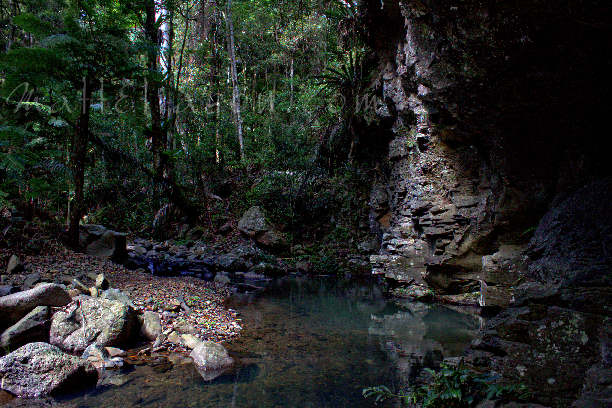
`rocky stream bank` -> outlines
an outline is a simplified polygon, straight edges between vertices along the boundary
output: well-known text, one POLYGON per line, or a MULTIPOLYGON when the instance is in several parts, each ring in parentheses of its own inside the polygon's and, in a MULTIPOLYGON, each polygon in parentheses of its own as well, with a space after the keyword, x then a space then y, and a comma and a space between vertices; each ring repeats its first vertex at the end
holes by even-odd
MULTIPOLYGON (((123 248, 127 257, 123 262, 134 267, 136 262, 146 259, 158 268, 154 272, 161 272, 160 266, 167 265, 164 271, 173 276, 158 276, 143 268, 129 269, 104 257, 74 252, 55 242, 45 255, 13 256, 2 254, 9 260, 6 272, 2 277, 0 304, 2 355, 0 361, 3 401, 17 397, 34 398, 72 393, 95 386, 120 385, 127 380, 121 371, 126 367, 147 364, 158 370, 168 370, 174 365, 193 361, 203 377, 209 380, 221 374, 233 361, 221 344, 237 336, 242 328, 237 312, 223 305, 233 291, 247 292, 257 287, 243 282, 230 287, 228 275, 215 272, 216 279, 205 273, 189 277, 172 268, 189 262, 195 268, 201 267, 197 257, 201 247, 173 247, 167 243, 157 244, 138 240, 123 248), (150 253, 147 259, 138 253, 147 246, 150 253)), ((219 256, 219 268, 244 267, 253 251, 242 248, 242 252, 219 256)), ((106 255, 112 257, 122 240, 111 239, 105 232, 104 245, 96 241, 95 248, 105 248, 106 255)), ((264 277, 251 272, 244 279, 264 277)))

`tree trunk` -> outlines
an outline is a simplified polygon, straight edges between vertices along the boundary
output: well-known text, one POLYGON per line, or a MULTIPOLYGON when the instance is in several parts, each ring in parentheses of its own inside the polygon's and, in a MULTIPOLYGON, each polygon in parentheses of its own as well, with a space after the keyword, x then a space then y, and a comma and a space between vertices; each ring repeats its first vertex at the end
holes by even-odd
POLYGON ((165 123, 169 124, 167 132, 167 141, 169 145, 172 143, 174 137, 175 111, 175 99, 176 93, 174 90, 174 57, 174 39, 175 35, 174 30, 174 10, 171 8, 167 10, 168 25, 166 63, 166 71, 167 77, 165 93, 165 123))
POLYGON ((79 246, 79 224, 84 212, 84 189, 85 167, 86 155, 88 142, 91 99, 92 92, 90 79, 86 76, 83 80, 82 101, 81 111, 73 135, 71 150, 71 167, 75 192, 70 210, 70 220, 68 234, 68 238, 69 244, 76 248, 79 246))
POLYGON ((146 18, 145 23, 145 34, 149 44, 149 48, 147 54, 147 66, 149 73, 148 89, 145 90, 151 116, 151 126, 150 133, 153 158, 153 165, 156 180, 163 178, 165 164, 165 160, 163 152, 166 142, 161 125, 161 119, 159 95, 158 61, 159 35, 156 20, 155 0, 145 0, 145 7, 146 18))
POLYGON ((228 0, 226 18, 228 42, 228 50, 230 58, 231 72, 231 77, 233 88, 232 106, 234 111, 234 117, 236 124, 240 153, 241 161, 244 161, 245 157, 242 123, 240 100, 240 93, 237 75, 236 58, 235 52, 234 33, 231 10, 232 1, 228 0))

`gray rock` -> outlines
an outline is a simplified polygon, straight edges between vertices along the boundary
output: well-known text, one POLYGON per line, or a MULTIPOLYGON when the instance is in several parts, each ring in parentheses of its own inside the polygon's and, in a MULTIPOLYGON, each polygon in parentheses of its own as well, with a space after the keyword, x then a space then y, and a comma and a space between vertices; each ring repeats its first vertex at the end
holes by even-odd
POLYGON ((272 228, 267 221, 264 212, 262 208, 258 206, 253 206, 246 211, 240 220, 238 224, 238 228, 241 232, 250 237, 253 238, 257 235, 264 232, 268 231, 272 228))
POLYGON ((142 246, 138 245, 135 245, 132 251, 138 255, 143 256, 147 253, 147 249, 142 246))
POLYGON ((218 273, 215 275, 214 282, 225 284, 229 284, 231 281, 228 275, 226 274, 220 273, 218 273))
POLYGON ((136 308, 135 307, 131 299, 126 294, 122 292, 118 289, 108 289, 103 292, 99 294, 100 298, 114 301, 119 302, 133 309, 136 308))
POLYGON ((0 297, 6 296, 10 294, 12 294, 18 292, 18 288, 15 287, 11 285, 1 285, 0 288, 0 297))
POLYGON ((255 238, 256 243, 265 248, 276 251, 280 251, 284 250, 288 248, 289 244, 287 236, 283 233, 275 230, 269 230, 257 235, 255 238))
POLYGON ((178 346, 182 346, 184 345, 183 340, 180 334, 179 334, 175 331, 173 331, 167 335, 167 341, 173 344, 178 346))
POLYGON ((226 350, 222 345, 209 341, 203 341, 191 352, 190 356, 194 361, 195 366, 204 379, 208 381, 214 379, 220 375, 234 363, 233 359, 229 355, 226 350))
POLYGON ((151 341, 155 341, 162 333, 161 319, 158 313, 150 311, 145 311, 142 317, 141 333, 143 337, 151 341))
POLYGON ((26 290, 33 288, 37 283, 41 282, 41 278, 40 273, 33 273, 27 275, 22 286, 23 289, 26 290))
POLYGON ((132 337, 135 325, 135 317, 132 309, 123 303, 106 299, 80 296, 67 312, 60 311, 53 316, 50 334, 51 343, 67 351, 81 353, 91 344, 96 344, 102 346, 122 346, 130 343, 133 339, 132 337))
POLYGON ((183 320, 179 320, 174 326, 174 330, 181 334, 192 334, 196 333, 197 329, 194 326, 187 322, 183 320))
POLYGON ((190 349, 194 349, 198 347, 202 341, 202 340, 192 334, 182 334, 181 337, 183 344, 190 349))
POLYGON ((96 344, 90 344, 84 351, 81 358, 88 360, 95 360, 104 361, 110 358, 110 355, 106 348, 96 344))
POLYGON ((40 342, 28 344, 0 359, 0 376, 2 377, 1 388, 19 397, 36 398, 46 395, 55 395, 63 393, 72 392, 95 386, 98 378, 98 374, 93 366, 83 359, 63 353, 60 349, 49 344, 40 342))
POLYGON ((127 247, 126 234, 110 230, 100 225, 82 225, 80 233, 80 242, 81 246, 85 247, 88 254, 99 257, 121 259, 127 255, 126 245, 127 247))
POLYGON ((16 255, 12 255, 9 260, 6 272, 9 275, 16 273, 22 272, 24 269, 24 267, 20 261, 20 260, 16 255))
POLYGON ((38 306, 15 324, 3 332, 0 338, 0 347, 6 350, 14 350, 28 343, 40 341, 46 342, 49 338, 50 319, 50 309, 46 306, 38 306))
POLYGON ((612 263, 612 252, 607 247, 607 243, 612 242, 612 180, 608 179, 593 183, 579 190, 562 201, 545 215, 538 226, 528 248, 529 273, 534 280, 564 287, 573 286, 591 286, 608 287, 612 286, 612 275, 610 271, 612 263))
POLYGON ((219 270, 226 271, 231 271, 229 272, 244 270, 248 269, 247 265, 244 260, 238 255, 234 253, 228 253, 219 256, 215 261, 216 265, 219 270))
POLYGON ((106 352, 107 351, 111 358, 124 357, 127 355, 126 351, 123 350, 115 347, 105 347, 106 352))
POLYGON ((6 296, 0 298, 0 326, 14 324, 26 315, 37 306, 47 306, 58 307, 67 305, 71 302, 71 298, 63 286, 56 284, 49 283, 40 285, 32 289, 16 293, 6 296))
POLYGON ((110 285, 109 281, 106 278, 104 274, 98 274, 95 280, 95 287, 100 290, 105 290, 109 289, 110 285))
POLYGON ((255 205, 245 212, 238 224, 238 228, 242 233, 255 240, 256 243, 261 246, 273 250, 285 250, 288 246, 288 240, 285 234, 275 230, 272 227, 267 221, 263 209, 255 205))

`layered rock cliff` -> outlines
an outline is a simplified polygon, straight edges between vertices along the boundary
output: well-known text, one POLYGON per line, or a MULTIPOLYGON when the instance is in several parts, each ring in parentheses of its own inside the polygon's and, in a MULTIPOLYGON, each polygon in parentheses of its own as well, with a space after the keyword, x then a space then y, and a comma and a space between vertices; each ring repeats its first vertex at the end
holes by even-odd
POLYGON ((609 244, 612 233, 610 168, 606 152, 608 100, 612 86, 612 6, 602 1, 523 1, 507 2, 443 0, 402 1, 396 2, 372 0, 363 3, 369 45, 376 52, 379 68, 373 87, 381 100, 377 112, 389 137, 387 155, 380 158, 379 167, 385 170, 371 189, 372 224, 383 233, 380 253, 372 258, 373 270, 396 284, 416 284, 430 287, 441 295, 479 291, 481 306, 512 307, 493 319, 482 342, 475 345, 479 361, 511 377, 521 378, 540 390, 539 401, 556 406, 567 406, 587 391, 595 395, 588 406, 610 402, 609 307, 612 262, 609 244), (588 369, 599 364, 608 380, 588 378, 588 369), (565 381, 570 368, 577 374, 565 381), (538 367, 547 367, 546 374, 536 372, 538 367), (607 397, 600 396, 607 386, 607 397))

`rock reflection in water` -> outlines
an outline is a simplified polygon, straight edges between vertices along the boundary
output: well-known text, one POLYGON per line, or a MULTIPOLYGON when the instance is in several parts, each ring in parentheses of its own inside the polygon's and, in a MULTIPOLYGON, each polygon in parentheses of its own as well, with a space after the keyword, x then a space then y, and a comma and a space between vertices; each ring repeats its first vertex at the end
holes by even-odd
POLYGON ((136 367, 128 376, 130 380, 121 386, 109 386, 68 400, 66 406, 76 407, 224 407, 371 407, 371 402, 362 398, 363 387, 385 384, 393 388, 401 385, 398 374, 415 376, 419 368, 443 357, 458 355, 469 342, 479 323, 476 319, 443 307, 413 303, 401 307, 386 299, 375 283, 365 285, 352 282, 334 282, 328 279, 308 280, 285 279, 274 282, 262 296, 239 296, 228 306, 240 311, 244 328, 239 339, 225 346, 236 362, 232 369, 209 381, 205 381, 192 364, 178 364, 166 372, 157 372, 147 366, 136 367))
POLYGON ((444 357, 459 356, 465 347, 476 334, 481 325, 481 318, 466 313, 462 313, 440 305, 407 302, 402 305, 402 311, 372 314, 369 334, 380 338, 380 344, 390 361, 394 362, 398 370, 398 377, 402 380, 401 385, 406 386, 417 377, 425 367, 436 367, 444 357))

